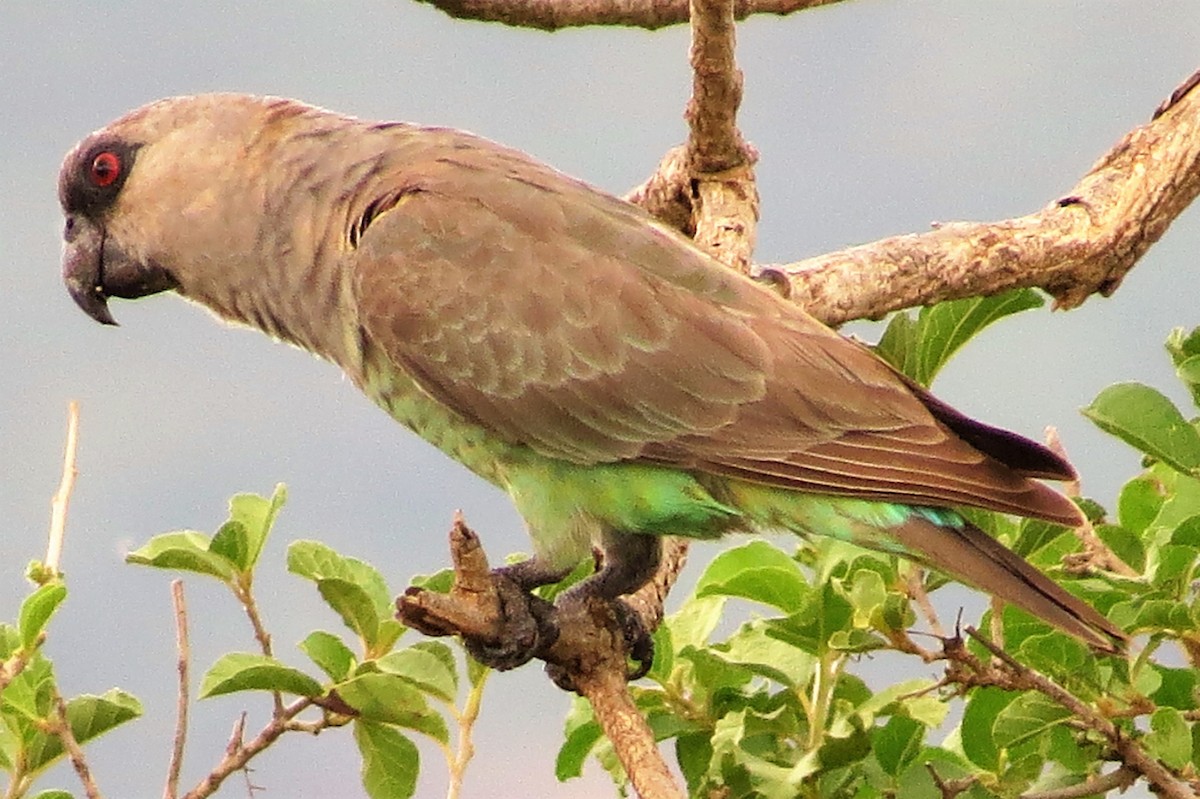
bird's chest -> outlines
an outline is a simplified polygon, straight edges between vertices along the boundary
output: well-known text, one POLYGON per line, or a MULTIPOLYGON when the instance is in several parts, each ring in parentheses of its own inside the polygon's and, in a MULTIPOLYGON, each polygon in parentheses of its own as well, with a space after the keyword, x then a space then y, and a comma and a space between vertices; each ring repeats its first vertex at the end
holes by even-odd
POLYGON ((517 454, 513 446, 501 440, 481 426, 464 419, 421 389, 410 376, 381 354, 367 351, 363 360, 361 376, 354 376, 364 393, 396 420, 439 449, 483 478, 503 488, 507 485, 506 466, 517 454))

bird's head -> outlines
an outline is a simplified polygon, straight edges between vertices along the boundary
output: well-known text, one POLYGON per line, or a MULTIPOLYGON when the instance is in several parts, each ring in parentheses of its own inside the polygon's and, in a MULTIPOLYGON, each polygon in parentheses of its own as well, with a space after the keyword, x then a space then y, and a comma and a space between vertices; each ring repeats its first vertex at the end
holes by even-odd
POLYGON ((107 306, 109 297, 137 298, 173 289, 204 302, 205 282, 218 270, 238 269, 237 254, 246 252, 259 228, 265 190, 255 150, 272 136, 272 110, 283 102, 238 95, 203 95, 167 99, 139 108, 85 138, 68 153, 61 168, 58 185, 59 200, 65 215, 63 277, 72 298, 89 316, 101 323, 116 324, 107 306))

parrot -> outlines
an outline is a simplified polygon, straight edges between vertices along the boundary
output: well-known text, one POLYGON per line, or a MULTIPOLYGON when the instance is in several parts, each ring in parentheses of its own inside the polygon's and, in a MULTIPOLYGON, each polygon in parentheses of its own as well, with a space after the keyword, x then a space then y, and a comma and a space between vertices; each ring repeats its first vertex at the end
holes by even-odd
MULTIPOLYGON (((523 519, 534 549, 529 559, 495 570, 525 592, 559 581, 596 548, 599 566, 576 590, 614 604, 652 580, 666 535, 708 539, 746 531, 832 537, 918 563, 982 590, 1107 653, 1123 652, 1127 637, 1120 628, 966 519, 960 508, 980 508, 1074 527, 1086 521, 1075 503, 1040 480, 1072 481, 1077 473, 1065 458, 1032 440, 967 417, 897 371, 863 344, 834 331, 769 287, 724 265, 638 207, 505 146, 456 129, 364 120, 283 98, 219 93, 166 98, 138 108, 84 138, 65 157, 57 184, 64 219, 63 280, 73 301, 96 322, 115 325, 108 301, 174 292, 230 323, 250 327, 330 361, 392 418, 507 494, 523 519)), ((530 652, 494 653, 505 668, 529 660, 530 652)))

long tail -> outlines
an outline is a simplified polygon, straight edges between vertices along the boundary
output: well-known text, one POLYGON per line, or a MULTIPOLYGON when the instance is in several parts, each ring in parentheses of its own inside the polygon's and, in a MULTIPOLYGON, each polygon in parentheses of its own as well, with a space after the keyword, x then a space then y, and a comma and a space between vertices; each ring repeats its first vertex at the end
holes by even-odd
POLYGON ((1128 642, 1126 634, 1093 608, 1068 592, 987 534, 968 523, 957 529, 943 527, 915 514, 902 524, 887 531, 905 548, 911 558, 937 569, 958 580, 978 588, 1022 609, 1083 641, 1098 650, 1109 653, 1118 653, 1124 650, 1128 642))

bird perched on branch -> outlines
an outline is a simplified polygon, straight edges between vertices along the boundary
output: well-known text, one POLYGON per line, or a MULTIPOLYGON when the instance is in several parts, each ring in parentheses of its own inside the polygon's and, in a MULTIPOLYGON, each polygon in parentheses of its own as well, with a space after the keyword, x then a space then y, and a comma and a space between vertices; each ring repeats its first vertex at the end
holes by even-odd
MULTIPOLYGON (((173 291, 227 318, 330 359, 392 417, 507 493, 526 522, 536 555, 499 572, 525 590, 560 580, 596 544, 603 552, 603 566, 580 590, 613 601, 652 578, 664 535, 710 538, 738 531, 775 530, 831 536, 921 562, 1017 606, 1103 651, 1117 651, 1126 637, 1114 624, 965 520, 954 506, 986 508, 1071 526, 1083 521, 1075 504, 1036 479, 1072 479, 1067 461, 1037 443, 968 418, 916 386, 864 347, 839 335, 773 292, 730 270, 640 210, 517 152, 458 130, 356 120, 286 99, 218 94, 167 99, 138 109, 87 137, 67 155, 58 182, 65 223, 64 279, 75 302, 96 321, 113 325, 107 301, 173 291)), ((527 652, 493 652, 494 663, 510 667, 530 657, 527 652)))

